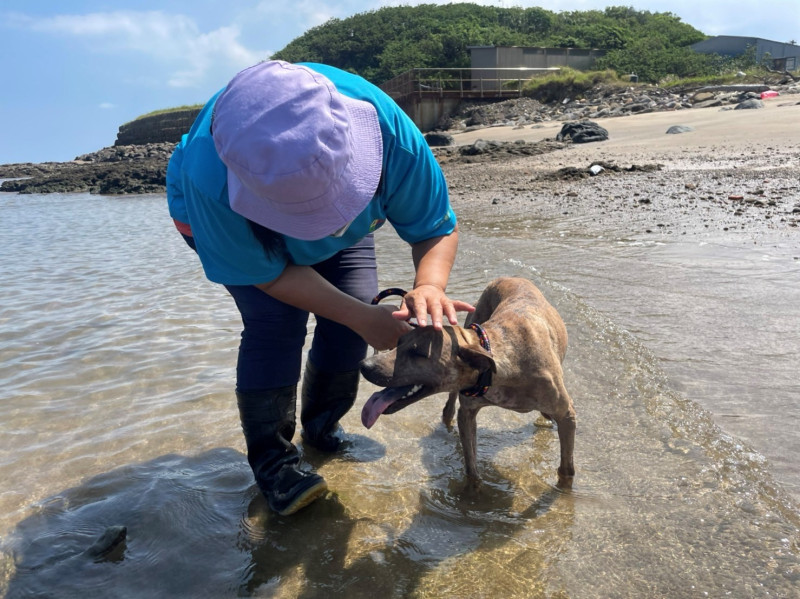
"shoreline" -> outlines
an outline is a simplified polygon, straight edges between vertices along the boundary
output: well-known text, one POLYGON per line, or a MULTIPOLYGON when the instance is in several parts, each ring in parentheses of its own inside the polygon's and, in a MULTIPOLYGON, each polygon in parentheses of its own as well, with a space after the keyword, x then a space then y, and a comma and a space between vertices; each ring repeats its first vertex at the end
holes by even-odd
MULTIPOLYGON (((599 234, 628 236, 681 235, 722 238, 729 241, 754 243, 784 240, 792 249, 795 259, 800 259, 800 189, 796 165, 800 164, 800 140, 793 122, 800 123, 800 105, 778 99, 767 102, 761 110, 724 110, 709 108, 643 114, 592 121, 609 130, 609 140, 572 145, 532 156, 504 158, 501 163, 490 158, 466 164, 460 161, 443 163, 455 210, 470 218, 508 218, 523 215, 545 219, 569 216, 599 234), (618 167, 590 177, 587 169, 595 163, 618 167), (672 125, 689 125, 695 130, 680 134, 665 134, 672 125)), ((480 140, 539 143, 555 138, 564 122, 553 122, 522 129, 506 126, 450 134, 460 147, 480 140)))
MULTIPOLYGON (((795 259, 800 255, 796 236, 800 228, 800 193, 796 165, 800 164, 800 144, 793 123, 800 123, 798 94, 788 94, 764 101, 761 109, 735 110, 733 106, 661 110, 590 120, 608 131, 608 140, 580 144, 554 140, 567 120, 554 112, 543 121, 524 126, 490 125, 472 130, 447 130, 455 145, 433 148, 448 181, 454 206, 459 214, 505 218, 519 214, 538 218, 571 217, 595 233, 615 235, 716 235, 736 239, 770 240, 776 236, 794 245, 795 259), (493 147, 479 155, 463 153, 478 140, 488 141, 493 147), (692 127, 687 133, 666 134, 674 124, 692 127), (589 176, 588 169, 595 163, 605 167, 598 176, 589 176)), ((133 193, 163 193, 166 164, 175 144, 109 147, 67 163, 0 165, 0 177, 7 178, 2 191, 26 193, 55 193, 86 192, 112 196, 133 193)), ((512 109, 498 106, 497 117, 512 109)))

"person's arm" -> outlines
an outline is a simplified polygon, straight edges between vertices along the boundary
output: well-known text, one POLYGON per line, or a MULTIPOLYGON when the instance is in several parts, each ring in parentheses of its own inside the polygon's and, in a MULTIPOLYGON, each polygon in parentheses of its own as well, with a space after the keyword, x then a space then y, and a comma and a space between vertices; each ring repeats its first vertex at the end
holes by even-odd
POLYGON ((412 329, 408 323, 399 321, 392 317, 391 307, 367 304, 339 290, 327 281, 312 268, 307 266, 288 265, 278 277, 268 283, 255 285, 269 295, 285 303, 334 321, 348 327, 358 334, 370 345, 379 350, 390 349, 396 346, 400 336, 412 329))
POLYGON ((402 307, 392 315, 401 321, 415 316, 420 326, 427 326, 427 314, 431 315, 432 324, 436 330, 441 330, 443 316, 447 317, 450 324, 458 324, 456 311, 474 311, 474 307, 464 302, 447 298, 446 289, 450 273, 455 260, 458 243, 458 231, 457 226, 451 234, 436 237, 412 244, 412 255, 416 272, 414 288, 405 295, 402 307))

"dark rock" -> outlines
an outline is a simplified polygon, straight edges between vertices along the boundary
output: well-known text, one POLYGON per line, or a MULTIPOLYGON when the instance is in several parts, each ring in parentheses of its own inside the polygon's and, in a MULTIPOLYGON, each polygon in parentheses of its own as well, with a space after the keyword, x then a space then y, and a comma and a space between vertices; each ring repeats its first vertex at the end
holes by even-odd
POLYGON ((674 125, 669 128, 666 132, 666 134, 679 134, 694 131, 694 128, 690 126, 678 125, 674 125))
POLYGON ((127 527, 120 525, 115 525, 107 528, 103 533, 84 553, 84 554, 93 559, 100 560, 107 557, 126 540, 127 532, 127 527))
POLYGON ((759 109, 764 108, 764 103, 759 99, 752 98, 744 101, 736 105, 735 109, 759 109))
POLYGON ((461 153, 468 156, 480 154, 487 152, 490 148, 492 146, 497 144, 497 142, 489 142, 485 140, 477 139, 472 145, 464 147, 461 153))
POLYGON ((557 142, 569 139, 574 143, 586 143, 600 141, 604 141, 608 139, 608 131, 594 122, 587 121, 581 122, 573 122, 565 123, 556 138, 557 142))
POLYGON ((761 97, 760 93, 752 92, 754 91, 750 91, 742 94, 738 97, 739 102, 741 102, 752 99, 760 99, 761 97))
POLYGON ((484 111, 479 108, 474 110, 470 116, 466 119, 465 124, 467 127, 474 126, 486 126, 489 122, 488 118, 484 111))
POLYGON ((455 144, 455 141, 452 135, 444 133, 433 132, 429 132, 424 136, 427 143, 430 147, 437 147, 450 146, 455 144))

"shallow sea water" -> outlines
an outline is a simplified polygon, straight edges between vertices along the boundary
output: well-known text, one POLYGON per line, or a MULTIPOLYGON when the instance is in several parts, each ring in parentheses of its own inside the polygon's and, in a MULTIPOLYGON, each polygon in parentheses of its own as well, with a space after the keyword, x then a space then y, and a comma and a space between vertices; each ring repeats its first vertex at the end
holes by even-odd
MULTIPOLYGON (((195 257, 173 230, 161 196, 111 198, 83 195, 24 196, 1 194, 4 258, 0 272, 0 420, 0 591, 7 597, 236 597, 797 597, 800 586, 798 475, 792 462, 800 439, 791 360, 798 353, 796 268, 787 252, 596 237, 572 221, 496 223, 463 215, 460 257, 452 277, 451 296, 474 302, 487 282, 498 275, 528 276, 563 315, 571 338, 564 373, 578 413, 575 485, 568 493, 555 488, 559 443, 555 430, 534 427, 535 416, 488 409, 479 415, 478 458, 485 484, 477 495, 466 494, 457 432, 440 424, 444 396, 428 399, 363 429, 359 408, 375 388, 363 381, 355 409, 343 420, 350 441, 346 453, 333 459, 308 449, 305 457, 325 476, 333 493, 291 518, 272 516, 255 487, 246 460, 232 389, 240 323, 232 302, 222 289, 206 282, 195 257), (127 538, 113 552, 96 559, 85 551, 110 526, 127 526, 127 538), (684 311, 685 297, 700 298, 697 309, 684 311)), ((409 286, 412 279, 409 251, 389 230, 378 233, 381 286, 409 286)))

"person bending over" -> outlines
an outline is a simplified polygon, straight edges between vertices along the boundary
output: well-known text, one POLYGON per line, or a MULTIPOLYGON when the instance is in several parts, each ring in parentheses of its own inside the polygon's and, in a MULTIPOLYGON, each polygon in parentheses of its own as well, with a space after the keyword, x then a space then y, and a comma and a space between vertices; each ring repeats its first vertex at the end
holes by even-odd
POLYGON ((390 350, 410 327, 407 318, 441 329, 444 318, 456 325, 457 311, 472 311, 471 305, 449 298, 445 291, 457 251, 457 225, 443 174, 419 130, 390 97, 360 77, 326 65, 264 61, 240 72, 203 107, 192 127, 173 151, 167 170, 168 210, 179 232, 198 255, 207 278, 226 287, 241 314, 243 324, 236 373, 236 397, 250 465, 257 484, 272 510, 288 516, 318 498, 328 489, 323 478, 301 462, 299 449, 291 442, 296 428, 296 397, 309 312, 317 318, 303 378, 300 417, 304 442, 324 452, 336 452, 341 441, 339 422, 356 400, 359 377, 358 364, 366 355, 367 345, 390 350), (378 290, 373 232, 388 221, 410 246, 416 274, 413 286, 397 311, 371 304, 378 290))

